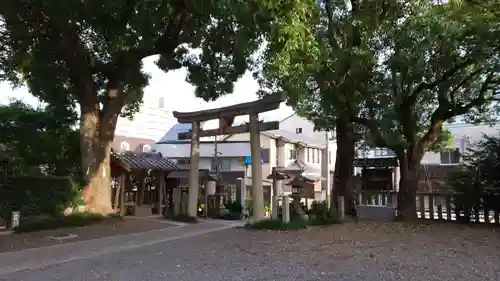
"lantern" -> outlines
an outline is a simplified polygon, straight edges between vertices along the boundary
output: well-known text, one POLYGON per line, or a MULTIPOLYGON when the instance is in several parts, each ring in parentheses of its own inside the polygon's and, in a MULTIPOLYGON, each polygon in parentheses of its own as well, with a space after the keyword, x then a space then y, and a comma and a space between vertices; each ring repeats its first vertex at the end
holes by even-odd
POLYGON ((210 195, 214 195, 216 192, 216 181, 212 180, 208 181, 207 181, 205 185, 205 193, 207 196, 210 195))

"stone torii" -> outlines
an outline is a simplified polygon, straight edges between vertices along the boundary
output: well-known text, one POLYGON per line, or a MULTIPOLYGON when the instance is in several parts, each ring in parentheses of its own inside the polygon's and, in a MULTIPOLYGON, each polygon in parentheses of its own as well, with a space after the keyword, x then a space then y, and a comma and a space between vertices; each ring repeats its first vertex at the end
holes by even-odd
POLYGON ((270 111, 279 108, 281 102, 285 102, 285 95, 281 93, 272 95, 266 96, 260 100, 207 110, 188 112, 180 112, 174 111, 173 115, 179 123, 192 123, 192 131, 184 133, 179 133, 179 139, 191 139, 190 168, 188 182, 188 215, 194 217, 197 213, 197 207, 199 184, 200 137, 216 136, 220 135, 237 134, 249 132, 250 136, 252 164, 252 188, 253 220, 258 221, 264 219, 264 204, 262 178, 261 156, 260 131, 279 129, 279 121, 265 122, 260 122, 258 116, 259 113, 270 111), (219 129, 201 130, 200 126, 200 122, 211 120, 219 119, 219 129), (235 116, 249 115, 249 124, 234 126, 233 123, 235 116))

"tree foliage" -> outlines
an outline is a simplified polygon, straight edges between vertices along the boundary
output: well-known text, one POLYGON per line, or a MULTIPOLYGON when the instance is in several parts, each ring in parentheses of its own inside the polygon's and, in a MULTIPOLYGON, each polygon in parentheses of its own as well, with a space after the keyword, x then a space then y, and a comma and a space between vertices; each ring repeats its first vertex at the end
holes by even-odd
POLYGON ((460 170, 450 175, 448 183, 453 190, 457 192, 455 199, 455 207, 464 213, 464 219, 468 222, 474 213, 483 210, 500 211, 500 176, 498 172, 500 169, 500 138, 498 134, 496 135, 483 135, 482 139, 472 144, 463 156, 464 162, 460 170))
MULTIPOLYGON (((148 77, 142 70, 142 59, 155 55, 160 55, 157 64, 164 72, 184 67, 188 69, 187 81, 196 86, 196 95, 206 100, 213 100, 222 95, 233 92, 233 84, 246 70, 252 55, 262 43, 261 33, 270 17, 259 1, 219 0, 206 2, 181 0, 157 1, 69 1, 33 0, 21 1, 8 0, 0 2, 0 62, 2 66, 1 77, 17 84, 25 83, 29 86, 31 93, 45 102, 58 107, 78 109, 81 115, 80 129, 82 160, 82 171, 86 176, 88 184, 84 195, 89 208, 95 211, 110 212, 110 148, 119 114, 129 115, 137 110, 143 96, 143 89, 148 83, 148 77)), ((197 207, 190 203, 189 211, 194 215, 197 207)))
MULTIPOLYGON (((412 1, 345 1, 325 0, 320 1, 303 1, 296 18, 283 17, 276 20, 274 37, 265 54, 265 63, 260 80, 269 92, 284 88, 289 94, 291 103, 302 115, 315 122, 319 127, 330 128, 348 124, 360 133, 366 132, 367 140, 372 146, 392 148, 398 156, 401 168, 400 210, 402 215, 416 216, 414 203, 418 168, 425 151, 443 149, 450 138, 450 134, 443 129, 444 122, 452 122, 457 116, 466 116, 476 120, 496 116, 496 86, 498 82, 498 58, 499 38, 498 19, 482 5, 461 1, 448 1, 444 3, 426 0, 412 1)), ((350 162, 341 164, 350 167, 350 162)))
POLYGON ((73 129, 76 120, 71 115, 65 116, 52 111, 48 108, 42 109, 35 109, 17 101, 7 105, 0 106, 0 143, 6 146, 9 150, 13 160, 9 164, 17 173, 32 174, 44 174, 62 176, 71 176, 79 180, 81 179, 80 168, 80 160, 79 139, 78 132, 73 129))

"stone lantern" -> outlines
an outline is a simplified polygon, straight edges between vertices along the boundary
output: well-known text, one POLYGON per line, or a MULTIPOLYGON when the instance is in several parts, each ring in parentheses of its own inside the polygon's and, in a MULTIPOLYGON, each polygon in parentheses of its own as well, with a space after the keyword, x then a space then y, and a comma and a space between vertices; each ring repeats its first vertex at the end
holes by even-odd
POLYGON ((315 181, 307 178, 301 175, 299 175, 292 179, 287 185, 291 186, 292 193, 291 198, 293 198, 292 202, 294 211, 302 218, 305 220, 308 220, 308 216, 302 208, 301 203, 301 198, 307 198, 314 197, 314 191, 315 181))

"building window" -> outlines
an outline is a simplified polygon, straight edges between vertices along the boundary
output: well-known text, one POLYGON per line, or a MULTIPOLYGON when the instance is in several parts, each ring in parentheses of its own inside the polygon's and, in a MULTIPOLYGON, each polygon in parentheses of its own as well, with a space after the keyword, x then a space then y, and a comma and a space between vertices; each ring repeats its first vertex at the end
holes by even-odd
POLYGON ((311 162, 312 160, 312 149, 310 148, 306 148, 307 158, 307 162, 311 162))
POLYGON ((286 157, 290 160, 293 160, 297 158, 297 151, 294 149, 289 149, 288 152, 288 157, 286 157))
POLYGON ((158 108, 159 107, 161 109, 163 109, 165 105, 164 103, 165 101, 164 102, 164 97, 160 97, 159 100, 158 108))
POLYGON ((185 158, 183 159, 177 159, 177 164, 180 165, 190 165, 190 160, 189 158, 185 158))
POLYGON ((296 134, 301 134, 302 132, 302 128, 296 128, 296 134))
POLYGON ((214 171, 215 171, 217 166, 217 163, 218 161, 219 171, 227 171, 231 170, 231 159, 223 159, 219 158, 217 159, 212 159, 211 166, 211 170, 214 171))
POLYGON ((123 141, 125 142, 122 142, 120 146, 122 152, 123 151, 128 151, 130 150, 130 146, 127 142, 123 141))
POLYGON ((261 158, 264 164, 265 163, 269 163, 270 161, 270 150, 268 149, 261 149, 261 158))
POLYGON ((151 152, 151 147, 148 145, 143 145, 143 149, 142 147, 143 152, 151 152))
POLYGON ((331 164, 332 157, 331 152, 332 151, 328 151, 328 163, 331 164))
POLYGON ((457 148, 453 150, 444 151, 440 153, 441 164, 459 164, 460 162, 460 155, 459 148, 457 148))

